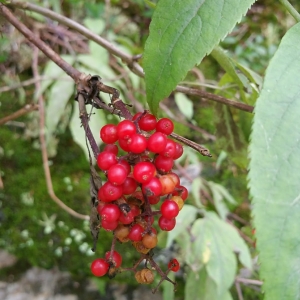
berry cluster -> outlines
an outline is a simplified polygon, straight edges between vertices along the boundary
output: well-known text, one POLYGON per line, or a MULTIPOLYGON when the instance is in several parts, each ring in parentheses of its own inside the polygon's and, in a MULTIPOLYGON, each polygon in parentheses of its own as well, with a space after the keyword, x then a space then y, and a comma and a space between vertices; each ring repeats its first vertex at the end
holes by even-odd
MULTIPOLYGON (((157 246, 157 231, 153 226, 156 215, 158 219, 158 227, 164 231, 171 231, 176 226, 176 217, 183 206, 188 194, 187 188, 180 185, 180 180, 177 174, 172 171, 174 160, 178 159, 183 153, 183 147, 178 143, 168 137, 173 132, 174 126, 173 122, 167 118, 163 118, 157 121, 155 116, 145 111, 144 113, 138 113, 130 120, 123 120, 118 125, 108 124, 101 128, 100 136, 105 145, 104 150, 98 155, 97 162, 100 169, 105 173, 107 180, 98 191, 98 203, 97 210, 101 220, 100 227, 108 231, 114 231, 114 240, 122 243, 130 241, 135 249, 145 258, 152 249, 157 246), (124 155, 118 156, 120 148, 124 151, 124 155)), ((96 276, 102 276, 114 269, 118 269, 123 261, 120 254, 114 250, 114 242, 111 251, 107 252, 104 258, 96 259, 91 266, 92 273, 96 276)), ((136 280, 140 283, 151 283, 154 277, 151 270, 146 268, 140 271, 134 270, 136 280)), ((174 259, 169 263, 167 272, 172 271, 176 272, 179 268, 178 260, 174 259)))

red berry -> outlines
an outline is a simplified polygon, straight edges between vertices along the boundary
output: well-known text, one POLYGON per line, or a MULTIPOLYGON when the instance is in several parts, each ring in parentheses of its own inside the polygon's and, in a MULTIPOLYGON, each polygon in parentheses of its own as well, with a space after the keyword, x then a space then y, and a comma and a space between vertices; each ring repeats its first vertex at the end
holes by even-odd
POLYGON ((148 150, 154 153, 158 153, 162 152, 165 148, 167 143, 167 136, 160 132, 154 132, 156 133, 152 134, 148 140, 147 145, 148 150))
POLYGON ((118 163, 124 166, 126 170, 128 176, 129 172, 130 174, 131 168, 131 167, 127 160, 123 159, 120 159, 118 163))
POLYGON ((174 155, 173 158, 175 160, 182 156, 183 152, 183 146, 175 142, 176 150, 174 155))
POLYGON ((151 205, 155 205, 156 204, 160 201, 160 197, 158 196, 151 196, 147 198, 149 199, 148 200, 151 205))
POLYGON ((151 114, 147 113, 140 119, 138 123, 141 130, 147 131, 151 131, 155 129, 156 127, 157 122, 155 116, 151 114))
POLYGON ((105 204, 103 207, 98 209, 99 206, 97 207, 99 215, 101 216, 101 220, 104 220, 108 222, 112 222, 117 221, 120 216, 121 212, 119 208, 116 204, 112 204, 108 203, 110 204, 105 204))
POLYGON ((122 257, 117 251, 113 251, 112 257, 110 254, 111 254, 111 251, 107 251, 105 255, 105 258, 109 263, 110 259, 111 256, 111 262, 113 263, 116 268, 120 267, 120 266, 122 263, 122 257))
POLYGON ((175 259, 171 259, 169 263, 168 262, 168 267, 171 271, 176 272, 180 269, 180 265, 178 261, 175 259))
POLYGON ((124 139, 126 140, 135 133, 136 133, 136 128, 133 122, 128 120, 122 120, 117 126, 117 130, 118 138, 120 139, 124 139))
POLYGON ((155 166, 150 162, 140 162, 136 164, 133 169, 133 175, 134 179, 140 183, 148 183, 154 176, 156 172, 155 166))
POLYGON ((123 194, 126 195, 130 195, 135 191, 137 187, 137 183, 135 179, 131 177, 127 177, 123 184, 123 194))
POLYGON ((118 146, 114 144, 109 144, 105 145, 105 146, 103 150, 104 151, 110 152, 116 155, 118 154, 118 146))
POLYGON ((174 228, 176 224, 176 220, 175 218, 171 219, 168 219, 162 216, 161 216, 158 221, 158 224, 160 228, 164 231, 170 231, 174 228))
POLYGON ((142 185, 142 190, 145 195, 149 197, 152 196, 160 196, 162 191, 162 187, 161 183, 158 178, 154 177, 149 181, 149 182, 142 185))
POLYGON ((104 126, 103 126, 100 131, 100 136, 103 142, 107 144, 111 144, 115 143, 118 139, 117 130, 117 126, 116 126, 112 124, 108 124, 104 126))
POLYGON ((188 190, 183 186, 178 186, 172 193, 173 196, 179 196, 184 200, 186 200, 188 196, 188 190))
POLYGON ((133 204, 129 204, 130 210, 134 216, 135 217, 139 215, 140 215, 141 211, 139 207, 138 206, 133 204))
POLYGON ((137 154, 141 153, 145 151, 147 147, 147 141, 145 137, 143 135, 139 134, 134 134, 128 139, 129 151, 136 154, 137 154))
POLYGON ((98 198, 103 201, 106 202, 114 201, 118 199, 122 196, 123 192, 123 189, 121 185, 117 186, 114 185, 108 181, 99 189, 98 194, 98 198))
POLYGON ((118 225, 118 221, 116 221, 110 222, 105 220, 101 220, 101 224, 102 228, 106 230, 107 231, 112 231, 116 229, 118 225))
POLYGON ((136 113, 132 118, 132 121, 134 121, 138 119, 142 114, 142 112, 140 112, 136 113))
POLYGON ((131 224, 134 220, 134 215, 132 211, 129 211, 126 216, 122 213, 121 214, 119 218, 119 222, 120 222, 125 225, 131 224))
POLYGON ((175 154, 176 150, 176 145, 174 141, 170 139, 167 139, 167 142, 165 148, 161 153, 160 151, 160 155, 162 155, 164 157, 173 158, 175 154))
POLYGON ((135 226, 134 224, 130 230, 128 237, 131 241, 141 241, 142 239, 142 233, 143 233, 145 229, 139 224, 135 224, 135 226))
POLYGON ((104 259, 100 258, 95 260, 94 260, 91 265, 91 271, 93 274, 94 275, 99 277, 103 276, 108 272, 109 266, 109 265, 104 259))
POLYGON ((129 152, 129 144, 128 139, 119 139, 118 143, 119 143, 120 148, 126 152, 129 152))
POLYGON ((100 169, 105 171, 107 170, 113 165, 117 163, 117 159, 115 154, 111 152, 104 151, 99 154, 97 158, 97 163, 100 169))
POLYGON ((163 173, 165 173, 171 170, 173 166, 174 162, 175 161, 171 158, 166 157, 159 155, 155 158, 154 163, 154 164, 159 171, 163 173))
POLYGON ((171 200, 165 200, 162 204, 160 209, 163 217, 170 219, 174 218, 178 215, 179 211, 179 207, 178 207, 177 203, 171 200))
POLYGON ((170 119, 166 118, 163 118, 159 120, 156 125, 156 131, 161 132, 167 135, 169 135, 173 132, 174 128, 174 124, 173 123, 170 119))
POLYGON ((107 173, 107 177, 110 182, 114 185, 120 185, 124 183, 127 177, 127 171, 125 167, 123 165, 119 164, 114 164, 116 165, 111 166, 108 171, 107 173))

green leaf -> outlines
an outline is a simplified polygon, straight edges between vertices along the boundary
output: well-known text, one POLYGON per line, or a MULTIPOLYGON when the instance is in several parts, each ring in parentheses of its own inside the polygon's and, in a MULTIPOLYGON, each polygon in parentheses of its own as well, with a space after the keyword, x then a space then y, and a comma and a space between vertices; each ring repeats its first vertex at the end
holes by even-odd
POLYGON ((255 113, 250 146, 250 164, 249 181, 250 191, 253 198, 253 205, 254 225, 256 229, 257 243, 261 265, 260 272, 261 278, 264 282, 265 300, 295 300, 300 299, 299 288, 299 269, 300 237, 299 233, 300 205, 299 175, 300 163, 300 131, 298 127, 300 111, 300 86, 299 82, 300 66, 300 45, 299 41, 300 33, 300 22, 288 30, 267 69, 262 91, 255 108, 255 113))
POLYGON ((193 103, 185 94, 181 93, 176 93, 175 96, 175 101, 181 113, 188 119, 192 119, 194 111, 193 108, 193 103))
POLYGON ((211 212, 206 214, 204 218, 196 220, 191 230, 192 237, 194 238, 192 249, 188 263, 194 271, 200 270, 204 266, 206 269, 209 276, 213 279, 217 286, 217 291, 219 296, 223 295, 230 287, 234 281, 237 264, 235 253, 239 253, 239 258, 242 264, 251 269, 251 257, 247 246, 235 229, 224 221, 218 218, 216 214, 211 212))
POLYGON ((247 87, 247 84, 240 78, 240 74, 237 74, 236 70, 235 69, 235 64, 233 60, 229 57, 226 54, 225 50, 220 47, 216 47, 212 50, 211 54, 212 56, 221 66, 230 76, 233 80, 238 85, 240 89, 243 89, 243 87, 247 87))
POLYGON ((52 86, 47 96, 48 102, 46 108, 46 119, 47 137, 47 141, 48 147, 53 140, 52 136, 55 132, 61 119, 64 115, 66 106, 69 100, 74 92, 74 82, 69 80, 69 77, 66 75, 60 77, 52 86))
POLYGON ((205 268, 201 268, 200 272, 196 272, 190 271, 187 276, 185 288, 185 300, 232 300, 231 294, 227 291, 222 295, 217 294, 217 287, 214 281, 209 277, 207 272, 205 268))
POLYGON ((150 27, 150 34, 145 46, 144 63, 146 89, 149 107, 154 114, 157 114, 158 105, 161 100, 172 92, 177 84, 184 78, 187 73, 195 64, 199 64, 206 54, 210 53, 215 45, 229 33, 250 7, 256 0, 246 0, 242 1, 234 0, 189 0, 185 1, 175 0, 158 1, 150 27))
MULTIPOLYGON (((83 150, 86 156, 87 160, 89 160, 88 150, 86 144, 86 139, 85 132, 81 125, 81 121, 79 117, 79 112, 78 103, 76 102, 75 101, 74 106, 72 118, 70 122, 70 127, 72 135, 74 140, 83 150)), ((103 110, 99 110, 93 111, 96 113, 92 115, 89 124, 92 133, 98 145, 100 145, 101 142, 99 132, 100 128, 104 126, 106 124, 105 117, 103 110)), ((91 155, 93 158, 93 154, 91 150, 91 155)))

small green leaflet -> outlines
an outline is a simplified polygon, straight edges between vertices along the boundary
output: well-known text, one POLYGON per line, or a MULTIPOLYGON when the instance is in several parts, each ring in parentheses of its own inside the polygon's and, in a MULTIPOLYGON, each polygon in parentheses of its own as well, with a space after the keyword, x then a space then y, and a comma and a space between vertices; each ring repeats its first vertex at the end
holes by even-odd
POLYGON ((299 174, 300 164, 300 130, 299 126, 300 106, 300 22, 288 30, 267 69, 261 94, 257 101, 252 130, 250 149, 250 159, 249 186, 253 201, 254 228, 256 228, 257 244, 260 262, 260 276, 264 281, 263 289, 265 293, 265 300, 295 300, 300 299, 299 279, 300 261, 300 180, 299 174))
POLYGON ((199 64, 206 54, 210 53, 215 45, 228 34, 256 0, 188 0, 184 1, 178 0, 165 0, 158 2, 154 12, 150 28, 150 34, 145 45, 144 60, 144 65, 147 97, 149 106, 153 114, 157 114, 159 102, 173 91, 176 85, 185 77, 187 73, 195 64, 199 64))

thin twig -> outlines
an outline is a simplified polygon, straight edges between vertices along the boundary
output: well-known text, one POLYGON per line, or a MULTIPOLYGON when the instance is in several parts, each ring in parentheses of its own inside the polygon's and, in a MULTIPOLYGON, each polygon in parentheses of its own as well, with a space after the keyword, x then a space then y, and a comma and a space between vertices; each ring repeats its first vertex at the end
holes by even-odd
POLYGON ((0 125, 2 125, 10 121, 18 118, 32 111, 37 110, 38 110, 38 105, 36 104, 26 104, 24 107, 8 116, 4 117, 5 118, 0 119, 0 125))
POLYGON ((177 86, 175 91, 181 92, 188 95, 193 95, 208 99, 217 102, 236 108, 237 108, 244 111, 252 113, 254 109, 254 107, 244 103, 235 101, 234 100, 230 100, 224 97, 206 92, 201 90, 195 89, 190 88, 182 86, 177 86))
MULTIPOLYGON (((111 43, 102 37, 95 34, 80 24, 70 19, 60 15, 48 9, 40 7, 36 5, 26 2, 15 1, 11 1, 10 4, 17 7, 36 12, 59 22, 75 30, 83 35, 89 39, 92 40, 104 48, 109 52, 114 55, 122 59, 134 73, 141 77, 144 77, 144 72, 141 66, 136 62, 132 56, 127 54, 111 43)), ((197 89, 189 88, 182 86, 178 85, 175 90, 189 95, 193 95, 202 97, 211 100, 248 112, 252 113, 254 108, 251 106, 243 103, 228 99, 224 97, 220 96, 197 89)))
POLYGON ((236 277, 235 281, 236 280, 238 282, 242 283, 246 285, 253 285, 262 286, 263 284, 263 282, 258 280, 251 279, 239 277, 236 277))
POLYGON ((30 30, 14 16, 10 10, 4 5, 0 3, 0 11, 7 20, 13 25, 33 44, 37 47, 50 59, 54 62, 61 68, 71 77, 76 83, 80 77, 81 72, 74 68, 64 60, 47 45, 36 35, 30 30))
POLYGON ((0 174, 0 189, 3 189, 4 187, 3 181, 1 175, 1 171, 0 174))
MULTIPOLYGON (((58 198, 55 193, 53 189, 51 174, 48 162, 48 156, 46 144, 45 133, 45 119, 44 100, 41 94, 38 98, 39 108, 39 114, 40 118, 39 125, 40 129, 39 134, 40 139, 42 156, 44 172, 46 181, 47 187, 48 192, 52 200, 55 202, 63 209, 71 215, 77 218, 85 220, 89 220, 89 216, 78 213, 69 207, 58 198)), ((33 74, 34 78, 39 78, 38 67, 38 48, 34 46, 32 66, 33 74)), ((35 82, 36 94, 38 94, 40 87, 40 81, 36 80, 35 82)))
POLYGON ((235 281, 235 286, 237 291, 238 297, 239 300, 244 300, 244 299, 240 285, 238 281, 235 281))
POLYGON ((205 148, 205 147, 198 144, 177 134, 175 133, 171 133, 173 134, 169 135, 178 141, 179 141, 201 153, 204 156, 212 157, 212 156, 209 151, 209 150, 205 148))

